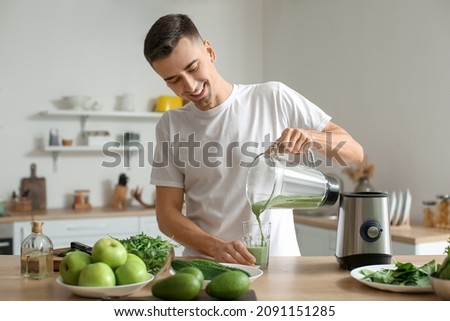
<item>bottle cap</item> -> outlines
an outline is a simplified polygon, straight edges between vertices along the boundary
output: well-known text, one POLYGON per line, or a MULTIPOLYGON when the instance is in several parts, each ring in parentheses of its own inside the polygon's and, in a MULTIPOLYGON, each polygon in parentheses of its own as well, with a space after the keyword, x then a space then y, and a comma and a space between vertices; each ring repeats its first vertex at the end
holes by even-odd
POLYGON ((32 232, 35 233, 41 233, 42 231, 42 224, 44 224, 40 221, 33 221, 32 224, 32 232))

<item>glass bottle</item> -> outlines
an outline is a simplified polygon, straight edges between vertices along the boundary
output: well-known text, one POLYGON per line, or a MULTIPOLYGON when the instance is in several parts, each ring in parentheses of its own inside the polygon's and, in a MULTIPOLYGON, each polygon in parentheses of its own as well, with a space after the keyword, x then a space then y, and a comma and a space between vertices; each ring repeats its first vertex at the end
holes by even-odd
POLYGON ((53 244, 49 237, 42 233, 42 228, 43 222, 37 221, 32 221, 32 233, 24 239, 21 245, 21 274, 24 279, 43 279, 53 275, 53 244))

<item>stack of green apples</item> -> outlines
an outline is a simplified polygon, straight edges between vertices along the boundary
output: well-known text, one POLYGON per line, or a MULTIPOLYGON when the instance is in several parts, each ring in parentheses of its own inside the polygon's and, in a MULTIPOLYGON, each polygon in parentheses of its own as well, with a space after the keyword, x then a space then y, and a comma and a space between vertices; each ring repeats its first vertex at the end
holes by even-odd
POLYGON ((105 287, 138 283, 146 281, 152 276, 147 270, 146 265, 140 257, 132 253, 128 253, 125 247, 120 241, 110 237, 105 237, 98 240, 94 245, 92 249, 92 255, 81 251, 77 251, 69 252, 62 260, 60 266, 60 274, 64 282, 70 285, 94 287, 105 287))

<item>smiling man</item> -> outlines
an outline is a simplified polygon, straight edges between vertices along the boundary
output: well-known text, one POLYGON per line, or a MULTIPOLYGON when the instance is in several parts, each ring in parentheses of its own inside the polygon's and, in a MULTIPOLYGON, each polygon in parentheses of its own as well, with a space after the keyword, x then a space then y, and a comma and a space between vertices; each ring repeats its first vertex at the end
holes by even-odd
MULTIPOLYGON (((173 92, 188 102, 183 108, 168 111, 163 115, 156 128, 157 143, 150 182, 156 186, 156 214, 160 230, 181 244, 185 246, 184 256, 207 256, 221 262, 253 264, 256 260, 247 250, 241 240, 241 223, 254 218, 245 191, 248 165, 254 157, 276 142, 283 153, 299 153, 311 145, 320 152, 333 151, 339 159, 348 164, 362 162, 364 149, 344 129, 330 121, 331 117, 296 91, 279 82, 269 82, 249 85, 235 84, 224 79, 215 67, 216 54, 210 42, 202 38, 192 20, 184 14, 171 14, 159 18, 150 29, 145 39, 144 54, 151 66, 173 92), (183 210, 184 201, 186 206, 184 215, 183 210)), ((264 212, 264 218, 272 222, 270 256, 293 256, 300 255, 295 232, 292 209, 271 209, 264 212)))

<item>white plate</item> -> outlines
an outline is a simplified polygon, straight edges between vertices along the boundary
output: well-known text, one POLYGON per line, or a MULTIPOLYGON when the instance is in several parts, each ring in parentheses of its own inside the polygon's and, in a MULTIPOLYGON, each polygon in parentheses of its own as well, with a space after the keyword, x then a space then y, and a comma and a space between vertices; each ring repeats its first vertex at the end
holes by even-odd
POLYGON ((75 294, 80 296, 94 298, 125 296, 133 294, 141 289, 154 279, 154 277, 152 274, 149 279, 143 282, 126 285, 122 285, 109 287, 95 287, 77 286, 65 284, 61 276, 56 279, 56 282, 61 286, 68 289, 75 294))
POLYGON ((394 190, 389 196, 390 205, 389 206, 389 213, 390 223, 393 224, 395 223, 396 219, 396 212, 397 200, 396 193, 394 190))
POLYGON ((398 225, 402 222, 403 216, 403 211, 404 203, 403 192, 400 191, 398 194, 397 204, 396 211, 396 216, 395 214, 396 219, 393 225, 398 225))
POLYGON ((410 214, 411 206, 411 202, 412 200, 410 190, 409 192, 409 189, 405 191, 404 200, 403 215, 403 219, 401 223, 400 221, 400 225, 404 225, 407 224, 410 214))
MULTIPOLYGON (((250 276, 249 275, 250 282, 252 282, 258 278, 262 275, 263 275, 263 271, 257 267, 245 265, 228 263, 221 263, 221 264, 226 266, 238 268, 247 272, 248 272, 250 276)), ((204 289, 207 285, 211 280, 204 280, 203 287, 204 289)), ((175 271, 172 267, 170 270, 170 274, 175 274, 175 271)))
POLYGON ((366 269, 375 272, 384 269, 396 269, 395 264, 386 264, 384 265, 372 265, 360 267, 354 269, 350 272, 352 277, 366 285, 377 289, 382 290, 394 292, 409 293, 429 293, 433 292, 431 285, 426 287, 415 286, 397 285, 393 285, 373 282, 368 279, 364 279, 364 275, 360 273, 361 270, 366 269))

